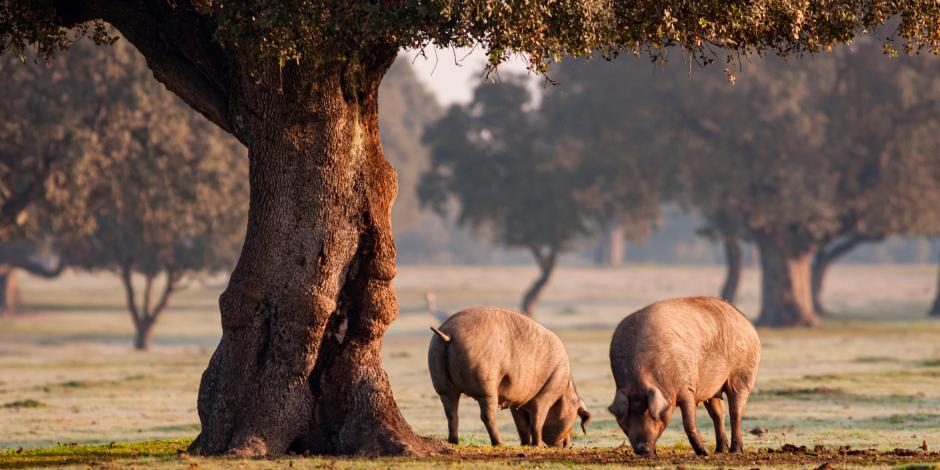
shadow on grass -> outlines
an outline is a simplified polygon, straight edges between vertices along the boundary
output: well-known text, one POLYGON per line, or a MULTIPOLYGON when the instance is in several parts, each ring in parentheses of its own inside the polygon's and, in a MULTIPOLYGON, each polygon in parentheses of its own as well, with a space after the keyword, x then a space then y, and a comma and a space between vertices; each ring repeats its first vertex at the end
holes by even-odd
POLYGON ((814 387, 795 387, 761 390, 751 396, 752 401, 770 401, 778 399, 820 402, 826 402, 847 405, 856 404, 901 405, 907 406, 912 405, 940 405, 940 397, 921 394, 859 394, 850 392, 838 387, 818 386, 814 387))

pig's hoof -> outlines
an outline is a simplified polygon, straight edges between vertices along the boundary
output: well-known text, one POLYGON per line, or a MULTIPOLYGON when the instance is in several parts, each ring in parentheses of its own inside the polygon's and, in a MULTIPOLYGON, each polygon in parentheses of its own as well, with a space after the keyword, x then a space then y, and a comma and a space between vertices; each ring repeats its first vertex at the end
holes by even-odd
POLYGON ((703 446, 702 448, 698 448, 694 449, 696 453, 699 456, 706 457, 710 454, 709 453, 703 446))
POLYGON ((454 437, 455 438, 448 438, 448 443, 455 445, 458 445, 459 443, 459 442, 458 438, 454 437))
POLYGON ((728 452, 728 447, 725 445, 720 445, 716 447, 715 452, 717 454, 728 452))
POLYGON ((743 445, 739 444, 732 444, 730 451, 732 453, 739 452, 743 452, 743 445))

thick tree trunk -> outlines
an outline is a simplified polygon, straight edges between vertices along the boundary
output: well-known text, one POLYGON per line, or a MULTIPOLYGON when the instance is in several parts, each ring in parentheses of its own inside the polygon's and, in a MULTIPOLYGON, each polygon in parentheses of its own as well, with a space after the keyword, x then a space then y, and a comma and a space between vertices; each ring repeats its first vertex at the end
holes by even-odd
POLYGON ((521 311, 530 317, 533 317, 542 292, 550 280, 552 274, 555 267, 558 249, 555 247, 549 247, 544 250, 534 246, 531 250, 539 268, 540 272, 539 276, 527 290, 523 297, 521 305, 521 311))
POLYGON ((147 321, 135 323, 135 327, 134 348, 139 351, 149 351, 151 346, 152 333, 155 322, 147 321))
POLYGON ((813 304, 814 308, 819 316, 827 317, 834 314, 822 305, 821 296, 825 277, 832 264, 845 255, 865 240, 857 236, 850 236, 843 239, 839 240, 828 245, 817 251, 813 258, 811 276, 811 284, 813 304))
POLYGON ((444 449, 439 441, 418 437, 405 421, 396 404, 381 362, 382 337, 398 313, 393 284, 396 250, 392 239, 391 208, 397 189, 396 174, 384 157, 379 140, 377 91, 381 78, 397 53, 391 47, 365 59, 312 70, 291 63, 281 71, 267 63, 238 67, 247 73, 238 79, 241 90, 235 121, 249 147, 250 197, 248 229, 241 256, 220 301, 223 336, 202 378, 197 402, 202 429, 191 450, 211 454, 275 456, 290 451, 323 454, 425 454, 444 449))
POLYGON ((618 267, 622 265, 623 260, 625 253, 625 229, 622 223, 616 222, 611 222, 603 230, 599 241, 595 260, 597 264, 603 266, 618 267))
POLYGON ((762 308, 756 323, 763 326, 778 327, 805 326, 810 327, 820 324, 813 307, 811 285, 811 264, 814 250, 793 244, 784 237, 762 236, 757 238, 762 274, 762 308))
POLYGON ((940 271, 938 271, 937 284, 935 298, 931 308, 929 312, 929 316, 934 317, 940 317, 940 271))
POLYGON ((740 245, 740 241, 737 237, 729 236, 724 236, 723 241, 726 265, 726 275, 721 290, 720 297, 725 300, 732 303, 735 301, 736 294, 738 287, 742 268, 741 264, 742 254, 740 245))

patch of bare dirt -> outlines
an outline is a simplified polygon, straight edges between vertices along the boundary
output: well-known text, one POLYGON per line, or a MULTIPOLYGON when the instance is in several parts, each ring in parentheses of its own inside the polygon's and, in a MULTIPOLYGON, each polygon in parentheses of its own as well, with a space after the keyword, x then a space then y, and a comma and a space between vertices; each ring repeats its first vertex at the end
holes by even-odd
POLYGON ((859 465, 872 464, 892 465, 925 462, 940 462, 940 452, 926 452, 921 449, 896 449, 889 451, 881 451, 874 449, 855 449, 847 446, 837 447, 815 446, 811 447, 786 444, 778 448, 765 448, 749 450, 743 453, 733 453, 713 454, 706 457, 698 457, 691 451, 661 451, 656 457, 643 457, 635 455, 629 447, 609 448, 539 449, 507 448, 458 448, 454 454, 439 456, 434 460, 454 461, 499 460, 527 462, 553 462, 583 464, 612 464, 652 466, 667 465, 682 466, 687 464, 713 466, 745 466, 750 468, 786 464, 825 469, 851 464, 859 465))

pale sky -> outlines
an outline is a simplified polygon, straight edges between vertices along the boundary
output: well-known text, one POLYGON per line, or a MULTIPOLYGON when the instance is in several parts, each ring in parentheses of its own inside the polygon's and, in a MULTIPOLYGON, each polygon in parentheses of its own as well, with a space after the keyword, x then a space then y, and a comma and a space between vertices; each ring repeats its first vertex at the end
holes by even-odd
MULTIPOLYGON (((472 50, 466 49, 447 50, 442 49, 426 48, 425 53, 426 57, 421 56, 419 51, 407 50, 402 53, 413 65, 418 79, 427 86, 430 91, 434 93, 441 105, 446 106, 455 103, 466 103, 471 99, 473 86, 480 80, 482 71, 486 60, 486 53, 481 49, 472 50)), ((521 59, 514 59, 500 66, 500 72, 528 73, 524 63, 521 59)), ((537 95, 542 78, 532 73, 530 89, 537 95)))

